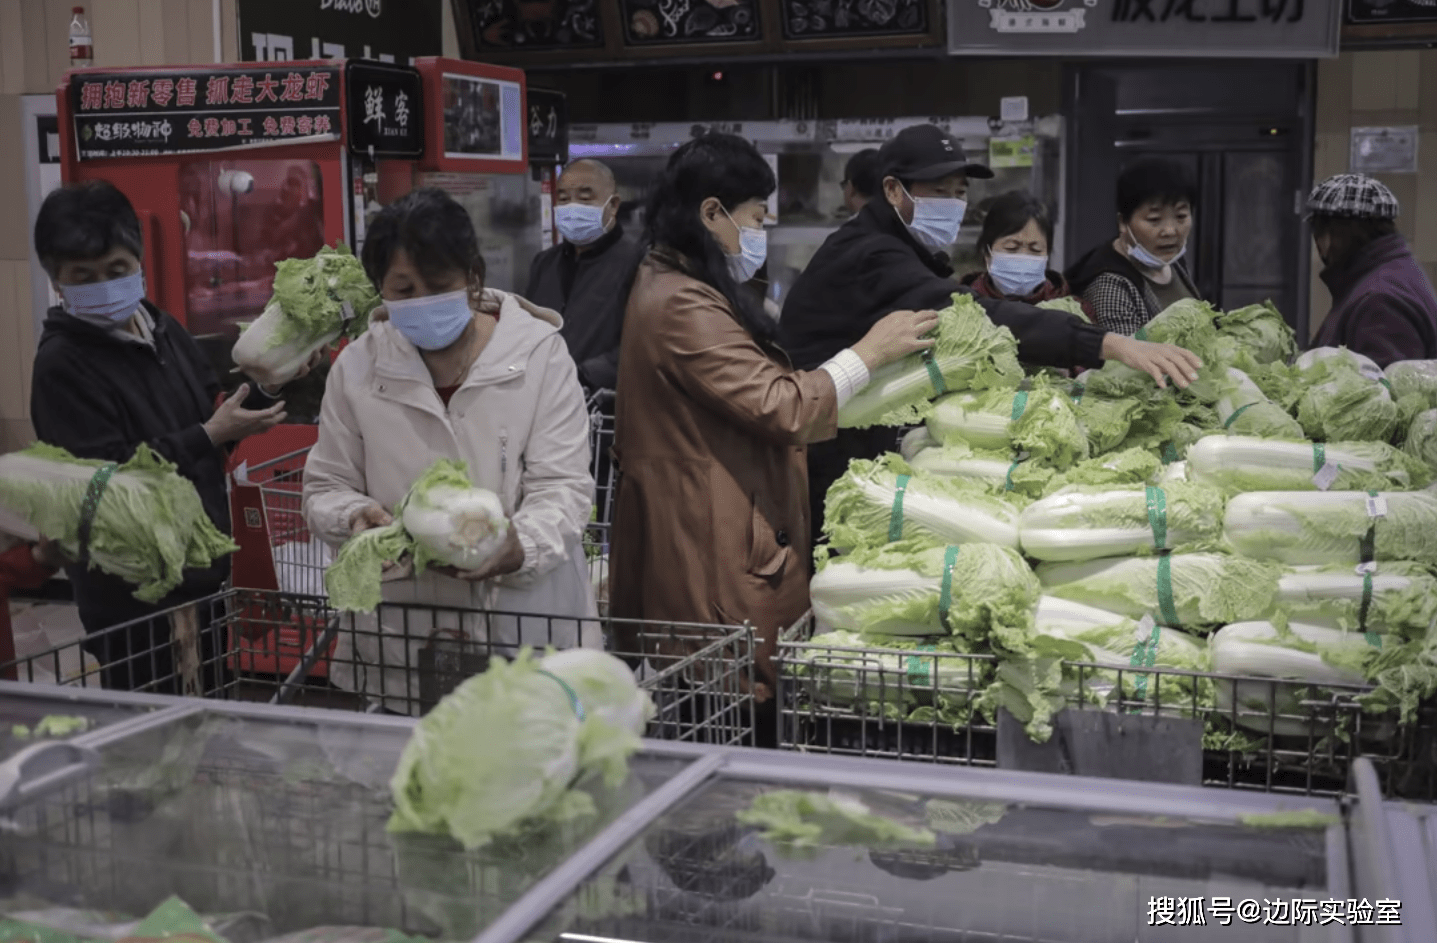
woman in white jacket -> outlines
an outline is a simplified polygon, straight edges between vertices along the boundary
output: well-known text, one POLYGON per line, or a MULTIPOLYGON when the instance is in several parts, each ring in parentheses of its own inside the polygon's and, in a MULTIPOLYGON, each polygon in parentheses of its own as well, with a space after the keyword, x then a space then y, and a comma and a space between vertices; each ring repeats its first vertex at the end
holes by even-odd
POLYGON ((459 654, 511 654, 516 645, 601 647, 595 600, 581 541, 592 507, 593 483, 589 470, 589 422, 576 368, 559 333, 560 316, 514 295, 483 287, 484 265, 471 219, 458 203, 438 189, 419 189, 383 209, 369 227, 362 260, 386 305, 368 331, 339 355, 327 380, 317 440, 304 472, 304 511, 311 532, 335 548, 359 531, 391 523, 391 512, 419 476, 441 457, 464 461, 474 484, 499 494, 512 524, 507 542, 495 558, 478 571, 430 570, 413 577, 391 571, 385 579, 385 604, 374 616, 356 616, 342 631, 331 663, 330 680, 394 712, 418 714, 428 671, 452 673, 479 667, 459 654), (482 609, 498 613, 533 613, 543 618, 456 612, 482 609))

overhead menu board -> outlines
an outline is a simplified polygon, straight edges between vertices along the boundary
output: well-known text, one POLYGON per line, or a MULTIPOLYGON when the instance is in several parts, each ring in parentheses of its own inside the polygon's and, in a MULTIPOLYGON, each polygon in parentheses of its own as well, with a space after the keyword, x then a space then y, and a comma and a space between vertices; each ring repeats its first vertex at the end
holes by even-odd
POLYGON ((926 34, 931 28, 929 0, 814 0, 780 0, 784 39, 797 40, 828 38, 917 35, 926 34))
POLYGON ((619 0, 626 44, 634 46, 754 42, 762 39, 759 0, 619 0))
POLYGON ((600 48, 605 45, 598 0, 549 0, 540 4, 518 0, 486 0, 457 5, 464 12, 476 49, 494 51, 550 51, 600 48))

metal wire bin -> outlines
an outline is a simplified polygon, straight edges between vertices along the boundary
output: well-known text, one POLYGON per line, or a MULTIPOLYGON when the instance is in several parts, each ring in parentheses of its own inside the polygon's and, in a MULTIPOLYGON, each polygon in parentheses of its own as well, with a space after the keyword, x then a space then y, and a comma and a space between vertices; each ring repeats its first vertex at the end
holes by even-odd
POLYGON ((387 833, 392 806, 388 781, 410 732, 407 725, 343 724, 324 712, 306 711, 277 716, 197 713, 106 747, 96 771, 15 810, 7 823, 10 837, 0 841, 0 872, 22 880, 22 887, 97 910, 141 915, 172 894, 200 911, 243 921, 227 938, 254 940, 321 927, 381 927, 452 940, 470 940, 526 890, 629 806, 663 784, 682 764, 662 757, 636 756, 627 782, 613 789, 592 781, 579 785, 594 798, 596 815, 534 829, 471 852, 445 836, 387 833))
MULTIPOLYGON (((374 616, 338 612, 321 597, 262 590, 234 589, 146 620, 105 629, 105 636, 127 635, 127 657, 100 668, 79 649, 99 650, 104 641, 96 636, 21 659, 9 666, 19 682, 54 679, 60 684, 127 689, 145 692, 416 715, 423 714, 463 680, 484 670, 493 656, 515 656, 519 634, 536 649, 573 636, 577 621, 570 618, 413 604, 383 604, 374 616), (282 631, 300 654, 287 671, 277 673, 269 640, 282 631)), ((725 746, 748 743, 754 731, 754 699, 748 682, 754 665, 754 634, 751 627, 604 619, 585 622, 588 633, 603 632, 607 649, 632 665, 658 708, 649 736, 725 746)))
POLYGON ((780 748, 791 750, 975 766, 1002 766, 1162 780, 1184 764, 1193 770, 1191 780, 1208 786, 1319 795, 1344 795, 1352 760, 1365 755, 1376 766, 1386 795, 1437 801, 1437 718, 1432 705, 1424 705, 1414 722, 1403 725, 1393 716, 1364 713, 1358 699, 1370 688, 1308 685, 1274 679, 1217 675, 1156 668, 1139 670, 1070 662, 1061 663, 1062 686, 1052 705, 1059 711, 1049 746, 1033 748, 1016 720, 999 708, 1016 700, 995 698, 995 682, 1012 683, 992 656, 891 649, 846 648, 801 636, 780 642, 777 658, 780 748), (1132 762, 1115 773, 1110 768, 1124 749, 1132 762), (1044 749, 1052 757, 1030 767, 1031 756, 1044 749))

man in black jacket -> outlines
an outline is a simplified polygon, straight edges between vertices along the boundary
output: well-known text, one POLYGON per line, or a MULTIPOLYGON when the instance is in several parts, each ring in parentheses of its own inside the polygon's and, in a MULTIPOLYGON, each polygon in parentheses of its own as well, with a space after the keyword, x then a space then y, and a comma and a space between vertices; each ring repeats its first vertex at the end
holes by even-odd
MULTIPOLYGON (((989 178, 991 169, 968 162, 958 142, 933 124, 905 128, 881 147, 882 192, 824 242, 786 298, 780 322, 779 341, 799 369, 813 369, 857 341, 879 320, 895 310, 942 309, 956 293, 972 294, 955 280, 947 249, 956 240, 964 213, 969 178, 989 178)), ((1105 359, 1116 359, 1152 375, 1161 385, 1165 375, 1184 388, 1199 364, 1192 354, 1169 345, 1151 344, 1104 332, 1072 316, 1020 303, 977 298, 991 319, 1014 332, 1022 362, 1063 368, 1100 366, 1105 359)), ((809 447, 809 487, 814 541, 820 538, 825 494, 854 458, 873 458, 896 447, 895 429, 876 428, 841 430, 835 439, 809 447)))
MULTIPOLYGON (((595 397, 611 431, 613 420, 612 392, 616 387, 621 331, 630 287, 645 250, 639 241, 626 235, 616 216, 620 202, 615 179, 608 166, 593 160, 576 160, 559 177, 555 198, 555 224, 564 242, 539 254, 532 262, 527 299, 563 314, 561 333, 576 364, 585 392, 595 397)), ((602 441, 592 458, 596 486, 596 513, 600 521, 608 521, 608 505, 612 490, 611 461, 606 442, 602 441)))
MULTIPOLYGON (((241 439, 264 431, 285 420, 284 405, 271 393, 246 383, 220 403, 222 389, 206 356, 181 325, 144 299, 142 231, 133 208, 121 191, 105 181, 93 181, 52 191, 43 204, 34 228, 35 251, 65 302, 49 311, 38 347, 33 374, 31 418, 38 439, 84 458, 123 464, 144 442, 194 484, 209 518, 225 533, 231 533, 225 466, 226 451, 241 439)), ((79 562, 67 567, 89 651, 101 661, 104 687, 179 693, 169 642, 171 629, 164 619, 146 619, 159 611, 219 592, 229 574, 229 560, 225 557, 207 570, 186 572, 183 584, 156 606, 135 600, 133 585, 79 562), (146 620, 122 632, 103 631, 135 620, 146 620)), ((213 684, 221 647, 205 611, 198 615, 209 684, 213 684)))
POLYGON ((599 161, 579 160, 570 165, 560 176, 555 196, 555 224, 564 242, 540 253, 532 262, 526 298, 536 304, 558 311, 565 319, 561 331, 579 371, 580 380, 587 391, 613 390, 617 382, 617 365, 621 330, 629 289, 643 250, 637 240, 627 237, 617 218, 619 198, 613 173, 599 161))

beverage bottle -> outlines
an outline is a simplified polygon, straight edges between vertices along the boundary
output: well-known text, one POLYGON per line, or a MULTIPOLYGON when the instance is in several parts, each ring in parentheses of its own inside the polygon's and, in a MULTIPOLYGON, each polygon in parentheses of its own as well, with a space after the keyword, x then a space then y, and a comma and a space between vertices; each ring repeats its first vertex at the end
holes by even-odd
POLYGON ((93 62, 93 53, 91 29, 83 7, 77 6, 72 8, 72 19, 69 29, 70 64, 72 68, 89 67, 93 62))

